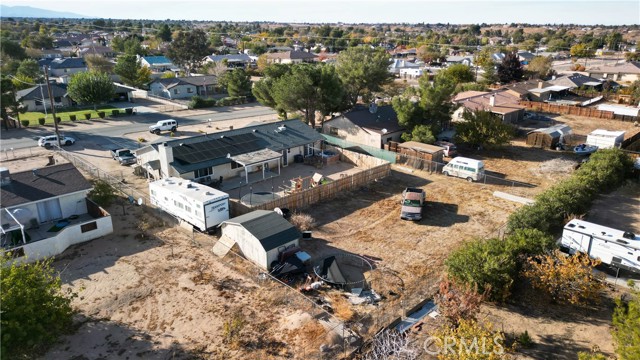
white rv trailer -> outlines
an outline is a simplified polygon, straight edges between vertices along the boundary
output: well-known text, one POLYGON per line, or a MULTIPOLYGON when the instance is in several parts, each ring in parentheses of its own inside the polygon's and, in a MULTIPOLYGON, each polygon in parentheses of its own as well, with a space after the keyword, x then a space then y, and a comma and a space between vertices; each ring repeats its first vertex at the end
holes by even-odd
POLYGON ((151 204, 159 207, 163 210, 183 220, 197 228, 201 231, 210 231, 222 222, 229 219, 229 195, 223 192, 204 185, 193 182, 189 180, 173 177, 169 177, 149 183, 151 204))
POLYGON ((609 131, 601 129, 597 129, 587 135, 586 144, 596 146, 600 149, 607 149, 616 147, 619 148, 624 140, 625 131, 609 131))
POLYGON ((630 232, 625 232, 581 220, 575 219, 565 225, 561 240, 561 247, 566 250, 571 254, 578 252, 584 252, 588 254, 593 258, 598 258, 605 264, 635 272, 640 272, 640 237, 630 232))

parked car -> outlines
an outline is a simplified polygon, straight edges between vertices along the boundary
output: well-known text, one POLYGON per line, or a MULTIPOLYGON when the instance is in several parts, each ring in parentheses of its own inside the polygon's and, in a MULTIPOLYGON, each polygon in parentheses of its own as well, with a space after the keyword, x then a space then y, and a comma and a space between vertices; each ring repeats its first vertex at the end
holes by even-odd
POLYGON ((414 188, 408 187, 403 191, 402 196, 401 211, 400 218, 404 220, 411 220, 418 221, 422 219, 422 209, 425 203, 426 194, 424 190, 420 188, 414 188))
MULTIPOLYGON (((38 139, 38 146, 48 148, 52 146, 57 146, 58 144, 58 140, 57 135, 52 135, 48 136, 45 136, 38 139)), ((73 138, 68 136, 62 136, 60 140, 60 144, 64 146, 68 146, 73 145, 76 141, 77 140, 73 138)))
POLYGON ((453 157, 457 155, 457 147, 453 143, 446 141, 438 141, 434 144, 443 148, 444 148, 444 155, 447 157, 453 157))
POLYGON ((129 165, 134 164, 138 161, 137 160, 134 154, 128 149, 112 149, 111 151, 111 155, 113 159, 118 161, 121 165, 129 165))
POLYGON ((158 135, 159 134, 163 131, 169 131, 174 132, 176 131, 178 127, 178 123, 176 120, 172 119, 168 119, 166 120, 162 120, 158 121, 155 125, 151 125, 149 128, 149 131, 154 134, 158 135))

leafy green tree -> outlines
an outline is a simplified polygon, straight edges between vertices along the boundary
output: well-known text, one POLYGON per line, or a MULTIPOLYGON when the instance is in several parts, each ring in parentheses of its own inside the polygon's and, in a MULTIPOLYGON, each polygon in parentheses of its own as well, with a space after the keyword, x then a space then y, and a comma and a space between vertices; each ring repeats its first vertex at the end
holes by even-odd
POLYGON ((619 298, 616 302, 616 307, 613 316, 613 327, 614 325, 613 335, 616 342, 616 351, 619 360, 631 360, 640 358, 640 292, 637 290, 633 290, 631 299, 626 303, 619 298))
POLYGON ((426 125, 421 124, 416 126, 415 126, 411 132, 411 141, 415 141, 427 144, 433 144, 436 140, 436 139, 430 127, 426 125))
POLYGON ((51 259, 28 264, 13 261, 8 254, 2 254, 0 262, 0 280, 2 285, 1 300, 0 304, 2 315, 0 322, 2 330, 1 339, 2 358, 32 358, 35 352, 52 343, 62 334, 70 330, 73 312, 71 306, 71 298, 61 292, 61 281, 56 271, 51 265, 51 259))
POLYGON ((75 73, 71 78, 68 85, 68 93, 71 98, 81 104, 93 104, 95 109, 97 108, 97 104, 106 102, 115 96, 115 87, 109 76, 105 73, 93 71, 75 73))
POLYGON ((435 78, 436 83, 441 84, 448 84, 454 86, 461 83, 465 83, 474 81, 474 74, 470 67, 466 65, 462 64, 456 64, 448 67, 438 72, 435 78))
POLYGON ((272 95, 279 108, 289 111, 301 111, 304 115, 305 121, 313 127, 315 127, 315 113, 319 110, 328 111, 341 103, 342 97, 336 97, 339 93, 336 94, 336 87, 341 85, 336 73, 331 71, 323 71, 323 66, 319 66, 306 64, 298 64, 291 67, 291 72, 282 76, 273 84, 272 95))
POLYGON ((623 38, 622 34, 616 31, 613 31, 606 36, 607 47, 611 50, 613 51, 617 51, 618 49, 619 44, 623 42, 623 38))
POLYGON ((151 82, 151 70, 143 65, 142 67, 140 60, 134 55, 122 55, 118 57, 114 70, 119 76, 124 84, 138 88, 141 88, 151 82))
POLYGON ((146 55, 146 49, 143 48, 141 42, 139 38, 134 36, 131 36, 123 42, 123 49, 125 54, 130 55, 142 55, 142 56, 146 55))
POLYGON ((170 29, 168 25, 166 24, 162 24, 158 30, 157 34, 156 32, 156 37, 162 41, 167 42, 171 41, 171 38, 172 34, 170 29))
POLYGON ((17 75, 20 76, 31 79, 35 82, 40 82, 43 75, 42 71, 38 65, 37 61, 30 59, 26 59, 21 61, 19 66, 17 70, 17 75))
POLYGON ((521 80, 523 76, 523 69, 518 57, 517 53, 514 51, 506 54, 502 62, 498 66, 497 71, 497 75, 500 82, 504 84, 513 82, 517 82, 521 80))
POLYGON ((274 98, 273 92, 274 86, 283 75, 290 73, 290 66, 281 64, 273 64, 264 68, 263 72, 265 76, 260 80, 255 83, 252 89, 252 93, 261 104, 272 108, 278 112, 280 116, 286 119, 286 111, 274 98))
POLYGON ((388 54, 381 48, 372 49, 365 46, 353 47, 339 53, 336 65, 336 72, 344 85, 347 102, 351 107, 355 106, 358 100, 361 95, 366 99, 372 92, 379 91, 382 85, 386 84, 392 80, 392 76, 388 69, 390 62, 388 54))
POLYGON ((102 180, 94 180, 93 183, 93 189, 88 193, 88 197, 97 204, 102 207, 108 207, 116 199, 116 195, 115 190, 110 184, 102 180))
POLYGON ((475 111, 473 112, 465 110, 463 114, 464 122, 459 123, 456 127, 456 136, 459 141, 474 146, 480 146, 490 148, 499 147, 508 144, 514 134, 514 130, 512 126, 508 124, 504 124, 500 118, 488 111, 475 111))
POLYGON ((527 66, 527 71, 531 76, 533 78, 545 79, 546 78, 553 74, 552 63, 552 59, 549 57, 540 56, 536 56, 531 60, 527 66))
POLYGON ((100 55, 89 55, 84 58, 87 65, 88 69, 100 72, 110 73, 114 69, 114 65, 111 61, 100 55))
POLYGON ((246 73, 245 69, 235 69, 225 73, 220 80, 220 85, 226 86, 228 94, 233 97, 240 96, 246 96, 251 94, 251 89, 252 85, 250 75, 246 73))
POLYGON ((0 40, 0 54, 2 58, 8 57, 17 60, 21 60, 27 57, 25 49, 17 42, 10 39, 3 34, 2 38, 0 40))
POLYGON ((20 89, 15 87, 13 83, 9 78, 4 77, 1 79, 0 90, 1 90, 0 109, 1 118, 2 118, 5 130, 9 130, 9 116, 14 116, 19 119, 19 114, 26 112, 26 107, 22 107, 16 99, 16 91, 20 89))
POLYGON ((197 68, 202 60, 209 52, 207 37, 204 31, 200 29, 196 29, 188 32, 180 31, 170 45, 167 54, 168 58, 172 60, 174 64, 184 68, 186 74, 190 74, 193 69, 197 68))
POLYGON ((592 58, 595 54, 595 50, 590 48, 587 45, 580 43, 579 44, 573 45, 570 50, 570 55, 574 58, 592 58))

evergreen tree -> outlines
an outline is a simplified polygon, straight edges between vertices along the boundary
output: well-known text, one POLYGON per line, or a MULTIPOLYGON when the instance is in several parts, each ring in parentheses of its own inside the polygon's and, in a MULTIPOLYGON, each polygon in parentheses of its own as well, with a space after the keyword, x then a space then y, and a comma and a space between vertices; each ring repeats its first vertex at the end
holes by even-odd
POLYGON ((501 83, 505 84, 513 82, 517 82, 521 80, 524 72, 521 64, 515 51, 506 54, 501 64, 498 65, 497 74, 498 78, 501 83))

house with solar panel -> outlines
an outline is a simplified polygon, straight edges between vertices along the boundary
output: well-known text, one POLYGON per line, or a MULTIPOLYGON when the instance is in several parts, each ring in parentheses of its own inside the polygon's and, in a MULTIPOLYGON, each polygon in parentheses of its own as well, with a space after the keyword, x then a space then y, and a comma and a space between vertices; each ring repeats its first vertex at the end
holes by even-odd
POLYGON ((295 119, 266 124, 262 124, 183 139, 170 140, 151 144, 135 151, 141 165, 136 171, 154 179, 173 177, 187 179, 197 182, 207 184, 214 182, 220 183, 232 179, 235 184, 247 184, 280 175, 281 168, 295 161, 302 162, 304 157, 319 153, 323 139, 322 135, 300 120, 295 119))

